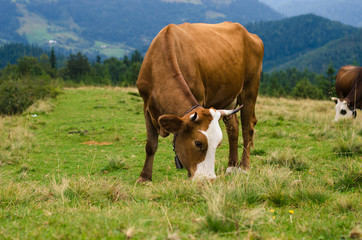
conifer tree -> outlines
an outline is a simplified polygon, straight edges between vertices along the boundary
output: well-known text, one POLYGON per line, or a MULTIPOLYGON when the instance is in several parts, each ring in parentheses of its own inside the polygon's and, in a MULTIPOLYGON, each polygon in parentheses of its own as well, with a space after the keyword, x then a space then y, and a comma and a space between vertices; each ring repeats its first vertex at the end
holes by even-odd
POLYGON ((50 61, 51 67, 52 69, 56 69, 56 57, 55 52, 53 46, 51 49, 50 57, 50 61))

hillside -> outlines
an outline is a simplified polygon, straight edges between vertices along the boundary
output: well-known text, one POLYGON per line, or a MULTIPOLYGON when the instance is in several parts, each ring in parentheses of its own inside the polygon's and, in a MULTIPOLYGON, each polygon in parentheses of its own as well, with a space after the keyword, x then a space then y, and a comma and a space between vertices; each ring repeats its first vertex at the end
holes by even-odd
MULTIPOLYGON (((329 43, 338 39, 341 39, 351 34, 359 32, 359 29, 326 19, 312 14, 309 14, 276 21, 251 24, 246 26, 249 31, 257 34, 263 40, 265 48, 263 67, 265 71, 268 71, 286 63, 294 60, 308 53, 324 46, 329 43)), ((343 46, 343 42, 335 42, 330 53, 334 51, 339 51, 343 48, 349 51, 344 53, 350 58, 356 54, 354 49, 347 46, 343 46)), ((317 68, 314 64, 310 69, 314 71, 321 70, 319 66, 317 68)), ((304 56, 305 61, 311 61, 308 56, 304 56)), ((348 61, 342 57, 339 61, 343 62, 348 61)), ((298 66, 289 64, 288 66, 298 66)), ((355 58, 356 61, 361 58, 355 58)), ((330 61, 328 58, 327 65, 330 61)))
POLYGON ((86 51, 90 54, 101 54, 120 57, 135 48, 147 47, 159 30, 169 23, 194 22, 206 22, 211 23, 225 21, 235 21, 244 24, 250 22, 273 20, 282 18, 283 16, 257 0, 235 0, 221 1, 199 0, 119 0, 99 1, 77 0, 48 1, 40 0, 22 1, 0 0, 1 9, 0 13, 5 13, 0 18, 0 41, 17 41, 21 39, 29 43, 44 46, 56 43, 56 47, 72 50, 79 50, 86 51))
MULTIPOLYGON (((169 23, 194 22, 206 22, 213 23, 227 20, 243 23, 249 31, 259 35, 265 44, 264 71, 270 71, 287 67, 296 67, 301 70, 307 67, 312 71, 324 72, 326 65, 333 61, 335 67, 353 63, 362 64, 361 55, 361 41, 358 28, 350 26, 311 14, 282 19, 283 16, 277 13, 259 0, 165 0, 111 0, 106 2, 81 0, 77 1, 68 0, 56 1, 24 0, 20 1, 0 0, 0 44, 7 41, 30 43, 48 50, 52 45, 57 52, 66 55, 80 51, 94 59, 96 55, 101 55, 103 59, 110 56, 121 57, 135 49, 145 53, 151 41, 161 28, 169 23)), ((4 63, 11 61, 5 57, 4 63)))
POLYGON ((362 0, 350 0, 346 1, 340 0, 317 0, 319 1, 311 0, 260 0, 277 11, 287 16, 295 16, 303 14, 312 13, 334 20, 353 26, 362 27, 362 16, 361 12, 362 8, 362 0))
POLYGON ((340 39, 335 40, 330 42, 322 47, 309 52, 293 60, 287 62, 271 70, 285 69, 288 68, 295 67, 300 70, 309 69, 319 73, 323 73, 328 69, 328 65, 332 63, 334 68, 338 69, 342 66, 347 65, 362 65, 362 30, 340 39))

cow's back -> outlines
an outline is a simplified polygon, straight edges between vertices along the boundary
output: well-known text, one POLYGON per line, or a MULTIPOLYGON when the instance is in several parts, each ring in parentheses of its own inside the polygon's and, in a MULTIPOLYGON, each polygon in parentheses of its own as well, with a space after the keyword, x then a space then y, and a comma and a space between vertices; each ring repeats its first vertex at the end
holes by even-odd
POLYGON ((357 79, 358 75, 362 68, 361 67, 346 65, 348 66, 345 66, 341 67, 336 76, 336 86, 335 84, 337 96, 341 99, 345 98, 348 94, 352 88, 355 80, 357 79))
POLYGON ((183 40, 188 39, 181 46, 178 58, 185 79, 198 101, 207 107, 213 107, 224 108, 240 93, 243 88, 245 81, 248 81, 255 72, 261 72, 261 65, 263 54, 263 45, 260 39, 255 35, 248 32, 244 27, 237 23, 227 22, 215 25, 203 24, 189 24, 187 23, 180 25, 176 32, 179 38, 183 40), (198 89, 200 85, 203 86, 202 91, 198 89), (184 57, 185 49, 188 57, 184 57))

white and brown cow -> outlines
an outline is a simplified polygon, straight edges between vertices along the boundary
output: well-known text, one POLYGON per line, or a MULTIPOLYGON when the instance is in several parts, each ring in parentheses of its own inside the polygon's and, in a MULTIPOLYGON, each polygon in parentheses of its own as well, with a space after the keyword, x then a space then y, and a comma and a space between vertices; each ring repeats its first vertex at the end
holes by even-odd
POLYGON ((336 83, 335 85, 338 98, 333 97, 332 100, 334 100, 336 104, 335 109, 336 109, 336 113, 334 121, 337 121, 341 119, 351 118, 355 118, 357 114, 356 109, 362 109, 362 67, 352 66, 347 66, 341 67, 336 76, 336 83))
POLYGON ((250 149, 256 122, 255 107, 259 87, 264 47, 258 36, 250 33, 238 23, 225 22, 218 24, 192 24, 186 23, 179 25, 171 24, 162 29, 152 42, 145 56, 137 82, 138 90, 144 101, 144 112, 147 131, 146 160, 138 182, 151 181, 154 156, 158 146, 158 136, 167 137, 170 133, 174 134, 174 148, 179 160, 175 163, 184 166, 188 172, 189 177, 194 178, 204 177, 215 178, 215 152, 222 139, 222 133, 218 121, 222 116, 226 125, 230 148, 228 171, 249 168, 250 149), (235 113, 240 109, 232 110, 215 110, 226 109, 234 104, 244 105, 241 111, 242 132, 244 141, 244 149, 241 163, 238 163, 238 149, 239 121, 235 113))

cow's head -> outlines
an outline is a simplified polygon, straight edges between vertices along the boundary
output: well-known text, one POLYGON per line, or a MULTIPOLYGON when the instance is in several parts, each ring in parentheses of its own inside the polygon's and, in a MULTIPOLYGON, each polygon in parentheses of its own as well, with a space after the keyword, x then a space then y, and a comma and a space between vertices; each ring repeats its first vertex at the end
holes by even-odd
POLYGON ((216 178, 214 166, 215 166, 215 157, 216 149, 220 144, 222 140, 222 132, 219 123, 221 117, 233 114, 239 111, 241 107, 235 110, 216 110, 212 108, 206 109, 202 107, 199 107, 191 111, 181 118, 174 115, 162 115, 158 120, 161 127, 168 132, 175 135, 174 143, 176 152, 182 165, 185 167, 188 172, 189 177, 194 178, 205 178, 214 179, 216 178))
POLYGON ((341 100, 337 98, 333 97, 332 96, 332 100, 336 103, 335 110, 336 108, 336 113, 334 121, 336 122, 341 119, 356 118, 357 114, 356 109, 354 109, 350 106, 346 100, 341 100))

